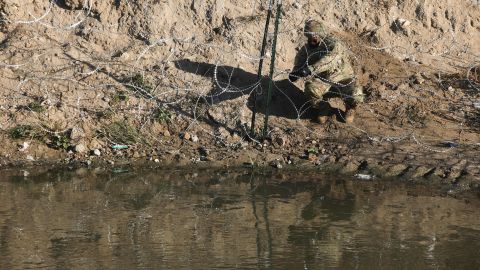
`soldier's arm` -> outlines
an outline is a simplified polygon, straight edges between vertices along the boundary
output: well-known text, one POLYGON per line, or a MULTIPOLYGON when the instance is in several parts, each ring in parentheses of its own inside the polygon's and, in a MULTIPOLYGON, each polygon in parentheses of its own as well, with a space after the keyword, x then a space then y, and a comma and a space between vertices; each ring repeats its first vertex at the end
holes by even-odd
POLYGON ((329 51, 325 52, 325 55, 320 59, 316 62, 311 64, 309 67, 312 73, 316 75, 319 75, 335 68, 335 67, 342 56, 343 46, 339 43, 338 43, 329 51))
POLYGON ((309 75, 307 71, 308 69, 308 65, 307 61, 308 59, 307 55, 307 51, 305 47, 302 47, 298 53, 295 58, 295 63, 293 68, 290 74, 289 75, 289 80, 293 82, 297 80, 301 77, 305 77, 309 75))

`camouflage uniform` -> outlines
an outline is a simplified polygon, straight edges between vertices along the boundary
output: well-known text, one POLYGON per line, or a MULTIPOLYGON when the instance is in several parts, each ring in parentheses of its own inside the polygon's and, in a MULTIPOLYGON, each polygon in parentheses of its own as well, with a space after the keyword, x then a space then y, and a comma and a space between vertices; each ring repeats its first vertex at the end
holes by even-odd
POLYGON ((312 103, 314 107, 318 108, 322 107, 322 103, 332 97, 340 97, 344 99, 347 110, 355 108, 357 104, 364 102, 364 95, 361 87, 356 86, 355 81, 355 74, 351 62, 351 58, 348 49, 339 41, 327 33, 319 22, 313 21, 307 21, 305 28, 305 36, 314 35, 320 38, 320 43, 316 46, 305 45, 298 54, 295 60, 295 65, 290 77, 293 81, 300 77, 307 77, 305 84, 305 93, 312 103))

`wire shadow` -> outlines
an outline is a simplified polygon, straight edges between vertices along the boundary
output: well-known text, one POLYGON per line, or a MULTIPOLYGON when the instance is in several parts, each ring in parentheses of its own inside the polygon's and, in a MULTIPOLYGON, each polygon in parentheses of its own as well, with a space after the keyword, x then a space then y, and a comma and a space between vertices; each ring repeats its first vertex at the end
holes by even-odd
MULTIPOLYGON (((213 64, 191 61, 187 59, 174 61, 176 68, 183 71, 212 79, 213 87, 208 94, 203 97, 209 105, 215 105, 223 102, 241 97, 244 95, 250 95, 247 105, 252 111, 254 103, 251 93, 254 91, 258 91, 256 104, 258 113, 265 113, 265 101, 263 93, 268 89, 268 78, 263 77, 260 81, 256 74, 248 72, 242 69, 229 66, 218 66, 213 64)), ((289 79, 274 81, 274 85, 270 107, 270 115, 292 119, 305 118, 311 117, 311 111, 309 108, 308 100, 305 96, 302 90, 288 80, 289 79)))

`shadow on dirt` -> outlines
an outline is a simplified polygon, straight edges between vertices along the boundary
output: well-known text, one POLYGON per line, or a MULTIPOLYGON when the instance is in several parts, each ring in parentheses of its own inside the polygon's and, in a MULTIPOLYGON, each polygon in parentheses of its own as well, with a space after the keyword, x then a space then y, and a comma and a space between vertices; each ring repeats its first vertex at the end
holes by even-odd
MULTIPOLYGON (((247 105, 252 111, 254 104, 253 95, 253 91, 258 91, 256 104, 258 112, 265 112, 265 94, 268 88, 268 79, 264 76, 260 81, 257 77, 257 74, 251 73, 241 69, 228 66, 217 66, 213 64, 196 62, 185 59, 175 61, 175 66, 180 70, 212 79, 213 88, 204 98, 209 105, 214 105, 225 101, 239 98, 245 95, 250 95, 247 105)), ((299 119, 310 118, 313 112, 307 99, 301 90, 287 79, 274 81, 274 88, 272 94, 272 101, 270 107, 270 114, 274 116, 283 117, 291 119, 299 119)))

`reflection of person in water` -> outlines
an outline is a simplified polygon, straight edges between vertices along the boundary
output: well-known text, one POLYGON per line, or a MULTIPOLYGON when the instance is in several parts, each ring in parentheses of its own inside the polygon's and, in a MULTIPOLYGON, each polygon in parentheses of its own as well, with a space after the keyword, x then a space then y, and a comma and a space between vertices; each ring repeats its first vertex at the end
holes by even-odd
POLYGON ((354 210, 354 206, 355 200, 354 195, 350 193, 346 190, 345 181, 333 181, 331 184, 312 196, 312 201, 302 209, 302 218, 306 220, 311 220, 318 216, 321 213, 326 214, 331 221, 345 220, 349 220, 354 210))
POLYGON ((313 192, 311 201, 302 210, 301 215, 304 221, 300 224, 293 225, 289 227, 289 232, 288 241, 297 247, 302 247, 305 265, 309 268, 311 267, 320 268, 332 267, 332 262, 338 263, 343 255, 342 249, 344 237, 348 239, 350 233, 341 229, 345 227, 335 225, 348 223, 352 218, 355 206, 355 194, 349 193, 345 181, 338 180, 330 183, 313 192), (319 255, 322 259, 318 261, 319 255))

